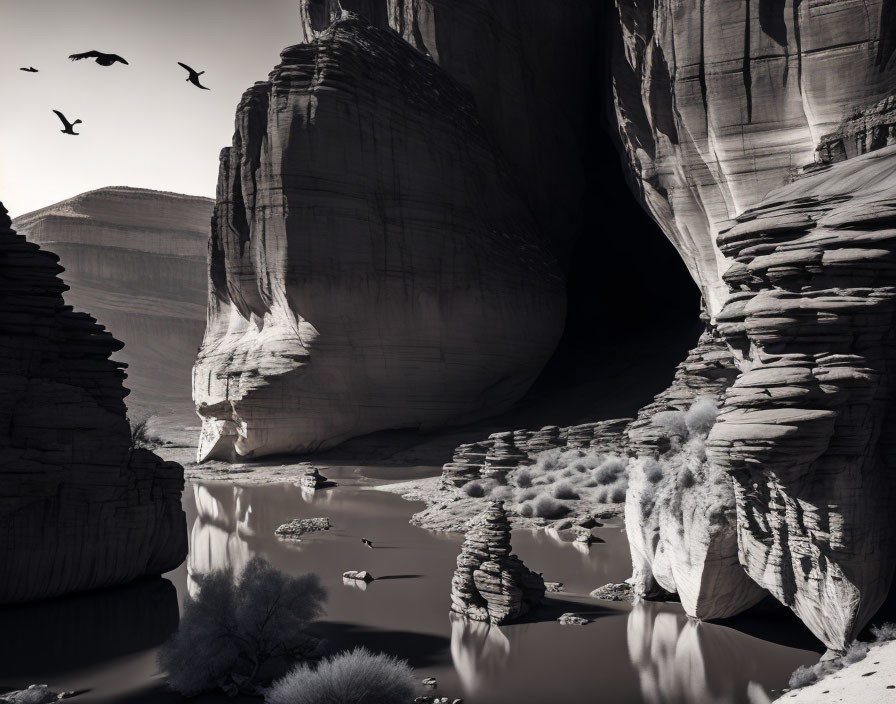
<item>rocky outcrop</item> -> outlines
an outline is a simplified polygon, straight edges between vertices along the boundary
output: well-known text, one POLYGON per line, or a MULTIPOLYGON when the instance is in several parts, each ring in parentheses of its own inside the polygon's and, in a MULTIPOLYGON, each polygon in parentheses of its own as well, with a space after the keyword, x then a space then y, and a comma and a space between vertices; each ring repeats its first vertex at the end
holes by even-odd
POLYGON ((672 385, 641 411, 629 430, 629 449, 639 457, 629 464, 629 484, 626 496, 625 523, 634 570, 630 581, 634 597, 642 598, 677 592, 687 615, 701 619, 716 619, 733 615, 758 602, 766 593, 747 577, 738 561, 735 498, 730 480, 722 470, 706 461, 704 441, 715 418, 717 404, 738 373, 731 352, 711 327, 701 337, 698 344, 678 367, 672 385))
POLYGON ((843 121, 834 132, 822 136, 816 150, 816 163, 821 164, 835 163, 891 145, 896 144, 896 92, 870 107, 862 109, 856 108, 853 114, 843 121))
POLYGON ((896 82, 896 25, 890 0, 832 0, 823 3, 802 1, 726 0, 710 3, 687 0, 657 1, 618 0, 619 30, 613 52, 613 91, 620 134, 637 191, 646 206, 678 250, 701 289, 711 316, 720 311, 728 294, 722 276, 730 263, 714 241, 728 220, 761 202, 771 190, 790 182, 792 169, 812 163, 819 138, 833 130, 854 107, 871 105, 891 92, 896 82))
POLYGON ((542 577, 528 569, 517 556, 511 553, 510 528, 502 501, 490 501, 486 511, 467 532, 452 580, 451 611, 477 621, 501 624, 521 617, 540 603, 546 591, 542 577))
POLYGON ((743 213, 719 237, 719 248, 734 262, 724 277, 733 294, 717 318, 720 332, 737 354, 741 374, 726 395, 724 408, 707 441, 710 460, 733 476, 737 502, 740 559, 753 579, 790 607, 829 648, 842 651, 879 607, 890 587, 896 551, 891 515, 894 497, 894 398, 894 319, 896 308, 896 146, 890 146, 844 162, 771 193, 765 202, 743 213))
POLYGON ((205 328, 207 239, 213 204, 210 199, 135 188, 113 187, 91 191, 16 218, 13 225, 21 235, 57 254, 64 269, 61 277, 68 288, 65 301, 77 309, 88 310, 125 345, 112 358, 128 365, 127 385, 131 392, 127 400, 132 418, 171 409, 191 409, 189 391, 191 368, 205 328))
POLYGON ((56 257, 13 231, 5 210, 0 205, 0 337, 2 421, 0 431, 0 602, 20 602, 127 582, 143 575, 157 575, 181 565, 187 553, 185 518, 180 502, 184 481, 181 466, 163 461, 145 449, 133 449, 123 400, 126 395, 121 365, 108 358, 122 346, 89 315, 73 311, 63 300, 64 286, 56 257))
POLYGON ((193 375, 194 399, 203 422, 199 459, 307 451, 332 446, 350 437, 386 428, 426 428, 483 417, 505 409, 529 387, 556 344, 563 324, 564 296, 562 273, 502 158, 492 144, 467 93, 439 67, 393 33, 348 14, 309 44, 287 48, 269 80, 249 88, 239 105, 233 147, 223 150, 210 252, 208 328, 193 375))

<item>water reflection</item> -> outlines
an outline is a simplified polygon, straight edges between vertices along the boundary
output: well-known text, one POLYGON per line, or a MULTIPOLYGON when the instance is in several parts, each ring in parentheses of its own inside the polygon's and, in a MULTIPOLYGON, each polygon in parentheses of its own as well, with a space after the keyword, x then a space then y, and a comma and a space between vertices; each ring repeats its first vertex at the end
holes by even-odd
POLYGON ((192 486, 197 515, 190 534, 190 549, 187 563, 188 591, 192 596, 196 596, 198 587, 195 577, 217 569, 231 569, 236 575, 242 570, 254 554, 246 539, 256 535, 256 521, 246 488, 223 484, 196 484, 192 486))
POLYGON ((506 667, 511 654, 510 642, 499 627, 482 622, 472 621, 452 612, 450 616, 451 628, 451 656, 464 690, 468 695, 473 694, 480 690, 486 681, 495 679, 506 667))
POLYGON ((731 704, 735 702, 762 704, 769 699, 763 687, 754 681, 762 676, 762 664, 749 646, 754 639, 733 629, 713 624, 700 623, 681 614, 667 611, 659 604, 641 603, 633 607, 627 621, 627 640, 630 658, 637 671, 643 700, 649 704, 671 704, 693 702, 704 704, 731 704))

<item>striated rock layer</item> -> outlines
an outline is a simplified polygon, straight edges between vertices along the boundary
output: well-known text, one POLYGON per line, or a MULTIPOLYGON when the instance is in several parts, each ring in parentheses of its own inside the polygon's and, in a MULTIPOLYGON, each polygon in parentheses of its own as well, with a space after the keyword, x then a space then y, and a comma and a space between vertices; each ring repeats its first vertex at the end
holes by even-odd
POLYGON ((894 316, 896 312, 896 145, 842 162, 772 193, 762 204, 741 214, 719 237, 721 252, 735 261, 724 277, 733 294, 717 318, 720 331, 736 354, 742 372, 726 395, 723 411, 708 440, 710 459, 733 477, 737 501, 740 559, 753 579, 790 607, 829 648, 842 650, 874 614, 890 588, 896 552, 892 515, 896 472, 894 394, 894 316))
POLYGON ((239 105, 233 147, 223 150, 210 250, 208 327, 193 374, 193 397, 203 421, 199 459, 309 451, 380 429, 406 427, 424 428, 482 417, 505 409, 528 388, 553 350, 562 328, 565 302, 561 271, 508 172, 480 124, 470 97, 440 68, 390 31, 378 29, 348 14, 309 44, 287 48, 269 80, 249 88, 239 105))
POLYGON ((636 187, 644 203, 681 254, 702 291, 711 315, 719 313, 728 293, 721 276, 730 263, 714 241, 726 221, 761 202, 771 190, 789 182, 792 170, 813 162, 820 137, 834 130, 851 110, 878 102, 896 87, 896 16, 892 0, 719 0, 713 3, 695 0, 618 0, 619 32, 613 52, 613 91, 620 134, 636 187))
POLYGON ((68 288, 65 301, 79 309, 88 310, 126 346, 112 357, 128 365, 127 385, 131 392, 127 400, 133 418, 144 412, 191 407, 189 392, 191 368, 205 328, 207 292, 206 264, 208 229, 214 203, 210 199, 135 188, 115 187, 92 191, 16 218, 13 225, 21 235, 57 254, 64 269, 62 277, 68 288))
POLYGON ((477 621, 483 621, 499 625, 521 617, 540 604, 545 592, 545 585, 542 577, 528 569, 517 556, 511 553, 510 527, 502 501, 490 501, 487 510, 467 532, 452 580, 451 608, 453 612, 477 621))
POLYGON ((126 395, 121 365, 108 358, 122 346, 89 315, 74 311, 63 302, 58 258, 12 231, 5 209, 0 206, 0 407, 0 581, 0 602, 20 602, 127 582, 143 575, 157 575, 181 565, 187 553, 185 518, 180 502, 184 481, 180 465, 164 462, 147 450, 133 449, 123 400, 126 395))
POLYGON ((665 592, 678 594, 687 615, 701 619, 715 619, 729 617, 758 602, 766 593, 748 578, 738 561, 735 498, 729 477, 706 460, 703 441, 714 419, 715 406, 737 375, 732 354, 711 326, 677 370, 671 386, 640 411, 628 432, 629 450, 640 457, 629 464, 629 485, 626 496, 625 524, 633 565, 632 587, 635 597, 655 597, 665 592))

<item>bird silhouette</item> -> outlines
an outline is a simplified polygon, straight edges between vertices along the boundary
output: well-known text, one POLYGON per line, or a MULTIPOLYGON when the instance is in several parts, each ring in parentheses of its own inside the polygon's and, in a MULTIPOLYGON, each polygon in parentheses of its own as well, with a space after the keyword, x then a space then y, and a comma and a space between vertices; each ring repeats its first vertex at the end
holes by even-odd
POLYGON ((177 62, 180 66, 189 72, 188 76, 185 80, 190 82, 199 88, 207 90, 211 90, 210 89, 202 85, 199 80, 199 76, 205 73, 205 71, 197 72, 189 66, 181 62, 177 62))
POLYGON ((69 122, 65 116, 59 111, 54 109, 53 111, 59 118, 63 124, 64 128, 61 132, 72 135, 76 135, 81 134, 73 131, 73 127, 78 124, 82 122, 80 119, 77 119, 73 122, 69 122))
POLYGON ((34 73, 39 71, 37 69, 33 67, 29 67, 25 68, 26 67, 22 67, 18 70, 34 73))
POLYGON ((110 66, 117 62, 120 62, 127 65, 128 63, 124 58, 116 54, 106 54, 96 50, 93 50, 78 54, 73 54, 69 56, 70 60, 75 61, 92 58, 96 59, 96 63, 102 66, 110 66))
POLYGON ((361 542, 369 548, 374 550, 374 546, 373 543, 369 540, 362 538, 361 537, 361 542))

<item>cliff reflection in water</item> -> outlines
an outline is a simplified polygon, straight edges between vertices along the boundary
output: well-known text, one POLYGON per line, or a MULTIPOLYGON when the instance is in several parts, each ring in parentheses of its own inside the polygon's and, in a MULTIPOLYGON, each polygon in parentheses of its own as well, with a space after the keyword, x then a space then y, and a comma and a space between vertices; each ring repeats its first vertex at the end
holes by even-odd
POLYGON ((250 547, 247 539, 255 536, 255 518, 248 496, 248 491, 241 487, 222 484, 192 484, 197 515, 190 532, 190 549, 187 564, 187 583, 189 592, 193 597, 199 592, 195 577, 214 570, 229 569, 238 575, 255 553, 250 547))
POLYGON ((703 623, 690 619, 680 612, 671 612, 661 604, 641 603, 633 606, 627 621, 627 640, 630 658, 638 673, 643 701, 649 704, 676 704, 690 702, 705 704, 764 704, 771 701, 763 687, 754 680, 762 680, 764 661, 745 641, 755 641, 751 637, 731 628, 715 624, 703 623))
POLYGON ((498 626, 470 620, 453 612, 450 614, 451 630, 451 656, 464 690, 469 695, 481 690, 487 680, 496 679, 508 664, 511 650, 510 641, 498 626))

